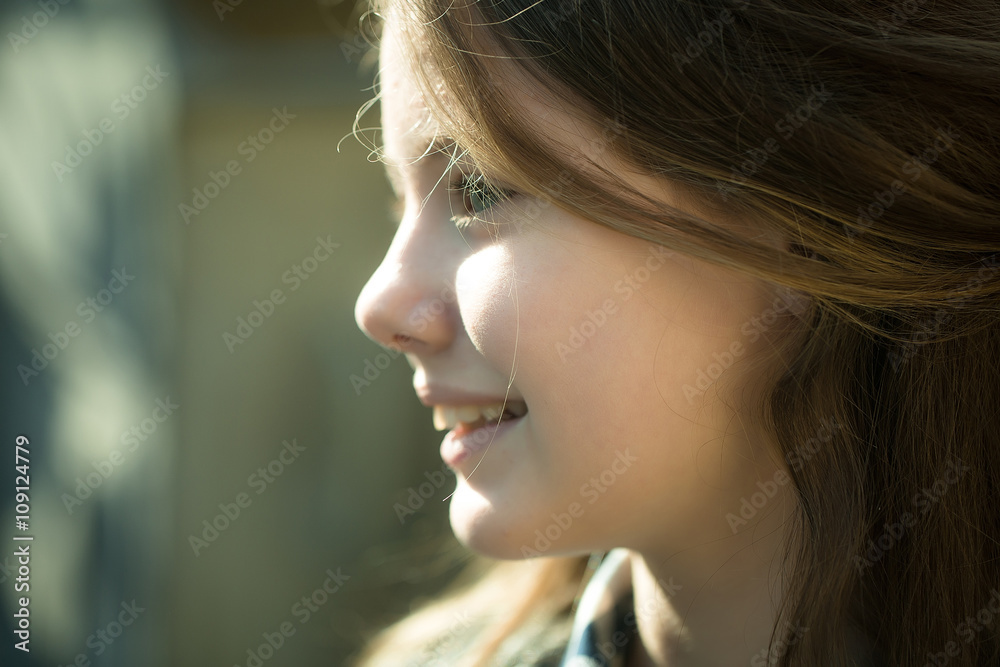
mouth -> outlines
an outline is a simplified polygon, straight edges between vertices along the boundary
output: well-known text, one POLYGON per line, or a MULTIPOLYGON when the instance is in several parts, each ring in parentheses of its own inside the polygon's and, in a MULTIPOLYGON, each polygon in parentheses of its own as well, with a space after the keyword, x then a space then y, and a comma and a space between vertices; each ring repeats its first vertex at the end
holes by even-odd
POLYGON ((508 398, 505 402, 484 405, 474 405, 456 406, 434 405, 434 425, 438 430, 453 429, 446 434, 441 446, 442 460, 456 471, 461 470, 469 474, 468 466, 481 461, 481 456, 490 445, 496 442, 502 446, 508 438, 505 434, 515 432, 524 422, 524 418, 528 411, 525 402, 508 398))
POLYGON ((526 402, 519 400, 509 399, 505 401, 483 405, 462 405, 458 406, 444 405, 435 405, 433 411, 433 420, 435 429, 439 431, 453 429, 454 436, 460 436, 472 432, 489 424, 495 426, 507 421, 518 420, 528 413, 526 402))

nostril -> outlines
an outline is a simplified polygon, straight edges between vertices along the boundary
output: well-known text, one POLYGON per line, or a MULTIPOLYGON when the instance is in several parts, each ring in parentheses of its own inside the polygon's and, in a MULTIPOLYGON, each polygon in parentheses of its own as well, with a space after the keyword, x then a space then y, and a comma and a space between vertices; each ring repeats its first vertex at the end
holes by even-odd
POLYGON ((398 334, 393 335, 393 345, 397 347, 402 349, 407 347, 411 343, 412 339, 409 335, 400 333, 396 333, 398 334))
POLYGON ((408 352, 419 350, 428 351, 443 349, 448 346, 454 336, 455 330, 451 318, 441 317, 445 309, 435 304, 445 305, 442 299, 434 299, 433 289, 419 280, 404 280, 407 276, 377 270, 363 289, 355 304, 355 318, 360 328, 368 338, 382 346, 408 352))

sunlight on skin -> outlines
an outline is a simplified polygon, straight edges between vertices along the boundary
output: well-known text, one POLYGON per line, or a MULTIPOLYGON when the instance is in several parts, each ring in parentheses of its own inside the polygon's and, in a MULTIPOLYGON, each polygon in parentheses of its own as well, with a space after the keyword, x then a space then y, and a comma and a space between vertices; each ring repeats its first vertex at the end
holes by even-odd
MULTIPOLYGON (((488 212, 497 226, 456 230, 450 215, 462 208, 462 194, 448 190, 447 155, 424 153, 434 134, 401 54, 391 19, 383 36, 381 81, 385 159, 394 166, 394 185, 406 201, 405 214, 383 262, 359 296, 356 313, 359 325, 374 339, 386 345, 421 304, 438 297, 446 284, 455 284, 456 298, 406 349, 418 385, 443 385, 500 397, 523 398, 530 411, 485 450, 456 467, 457 487, 450 501, 450 520, 456 536, 472 549, 495 558, 522 558, 526 548, 537 550, 541 532, 576 502, 582 510, 541 555, 580 554, 622 546, 631 548, 637 605, 659 610, 640 617, 640 631, 650 658, 660 665, 671 652, 692 650, 709 665, 747 660, 763 646, 774 619, 768 592, 771 556, 782 535, 780 520, 793 504, 781 488, 765 521, 771 534, 749 527, 734 535, 724 516, 778 469, 766 452, 765 439, 711 390, 692 403, 682 390, 736 340, 744 343, 748 358, 768 344, 765 336, 751 344, 740 326, 772 305, 774 293, 765 283, 697 259, 661 250, 649 242, 595 224, 550 205, 529 225, 516 225, 519 198, 498 202, 488 212), (669 602, 657 588, 657 579, 670 576, 683 587, 669 602), (569 354, 557 352, 581 328, 594 332, 569 354), (677 643, 680 613, 692 642, 677 643)), ((538 121, 539 134, 613 167, 608 153, 593 153, 596 132, 519 90, 517 98, 538 121)), ((629 173, 629 182, 644 192, 676 204, 663 180, 629 173)), ((742 383, 738 361, 727 370, 727 385, 738 390, 742 383)))

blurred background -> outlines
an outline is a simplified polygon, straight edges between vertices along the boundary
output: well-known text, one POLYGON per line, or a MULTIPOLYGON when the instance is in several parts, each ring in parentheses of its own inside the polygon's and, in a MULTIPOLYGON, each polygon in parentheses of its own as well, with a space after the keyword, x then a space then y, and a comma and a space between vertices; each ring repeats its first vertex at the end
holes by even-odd
MULTIPOLYGON (((391 356, 359 333, 352 316, 355 298, 385 252, 393 231, 383 168, 350 132, 357 112, 370 98, 377 64, 357 20, 367 8, 348 0, 189 0, 169 4, 146 0, 0 0, 0 426, 0 665, 43 666, 343 665, 371 632, 404 612, 450 573, 429 571, 409 559, 411 544, 421 544, 425 555, 450 548, 446 498, 455 480, 441 465, 429 411, 415 399, 405 358, 391 356), (16 529, 15 438, 28 437, 30 511, 27 530, 16 529), (29 596, 30 652, 15 649, 18 597, 29 596), (14 549, 30 544, 29 574, 20 571, 14 549)), ((359 121, 363 128, 379 125, 377 104, 359 121)))

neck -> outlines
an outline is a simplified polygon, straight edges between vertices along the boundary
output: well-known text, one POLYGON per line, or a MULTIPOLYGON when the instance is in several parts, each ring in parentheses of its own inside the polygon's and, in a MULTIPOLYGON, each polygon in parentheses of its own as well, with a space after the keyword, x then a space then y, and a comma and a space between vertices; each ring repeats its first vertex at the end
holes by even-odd
POLYGON ((729 535, 699 547, 666 556, 655 550, 630 550, 630 560, 635 614, 639 636, 627 667, 696 667, 714 665, 765 664, 754 657, 765 658, 772 632, 778 620, 777 602, 781 599, 780 560, 785 521, 777 513, 762 520, 770 525, 747 526, 735 536, 729 535))

